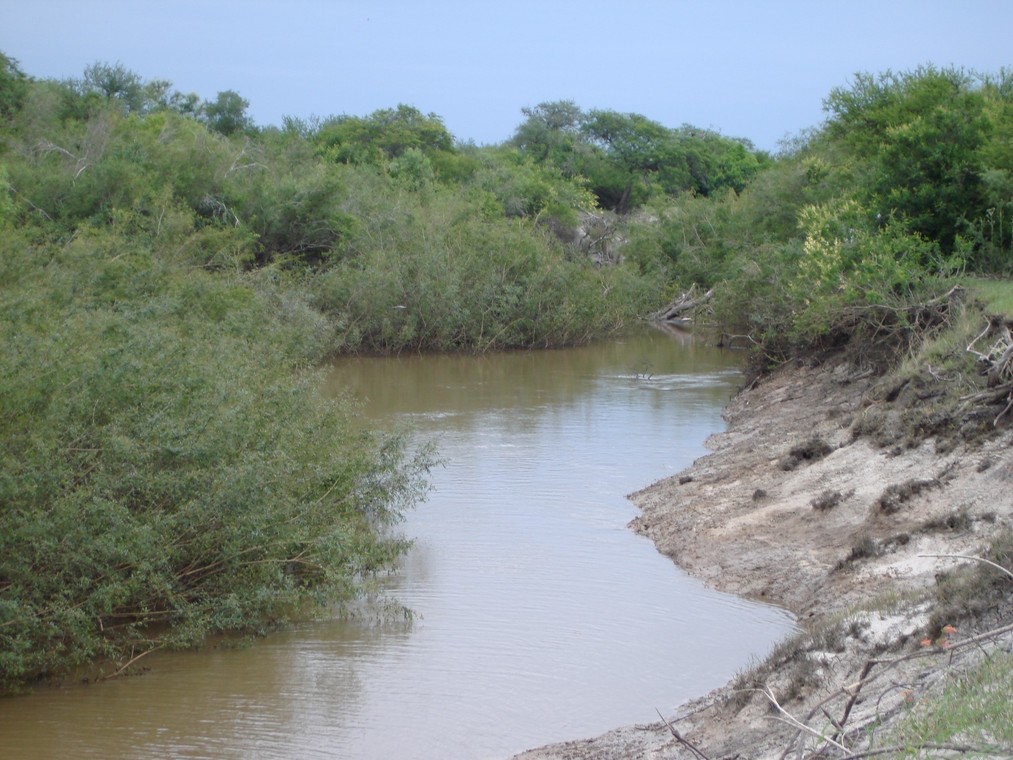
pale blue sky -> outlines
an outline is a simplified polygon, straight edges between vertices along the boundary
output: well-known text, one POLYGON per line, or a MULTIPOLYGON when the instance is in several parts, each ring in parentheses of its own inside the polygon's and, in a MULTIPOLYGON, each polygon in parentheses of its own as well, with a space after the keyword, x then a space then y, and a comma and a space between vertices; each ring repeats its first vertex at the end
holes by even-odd
POLYGON ((519 109, 549 100, 571 99, 581 106, 639 113, 673 128, 686 122, 752 140, 760 149, 775 150, 779 139, 822 122, 822 100, 834 86, 847 85, 856 71, 909 70, 921 64, 954 65, 991 73, 1013 65, 1013 0, 755 0, 665 1, 659 0, 566 1, 386 0, 351 2, 347 0, 0 0, 0 48, 33 77, 76 78, 94 61, 120 62, 146 79, 169 79, 177 89, 213 99, 217 92, 231 88, 251 102, 250 113, 258 124, 280 124, 282 116, 362 115, 403 102, 440 115, 453 136, 482 144, 506 141, 523 118, 519 109))

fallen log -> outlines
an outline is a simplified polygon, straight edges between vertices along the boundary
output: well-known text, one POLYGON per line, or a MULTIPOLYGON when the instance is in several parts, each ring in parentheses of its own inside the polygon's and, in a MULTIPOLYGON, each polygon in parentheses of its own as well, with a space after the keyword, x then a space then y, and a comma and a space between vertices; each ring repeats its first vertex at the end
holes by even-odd
POLYGON ((696 311, 707 304, 713 296, 713 289, 709 290, 702 294, 698 294, 695 286, 681 294, 668 305, 652 315, 652 320, 660 322, 684 322, 692 320, 695 316, 696 311))

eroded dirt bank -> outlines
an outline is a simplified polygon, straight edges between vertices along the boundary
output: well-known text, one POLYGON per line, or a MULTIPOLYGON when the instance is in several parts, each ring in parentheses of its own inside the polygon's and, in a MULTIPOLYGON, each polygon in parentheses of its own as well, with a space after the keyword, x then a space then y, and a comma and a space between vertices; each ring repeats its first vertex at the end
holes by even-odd
MULTIPOLYGON (((942 667, 962 667, 996 646, 1011 647, 1011 633, 963 646, 981 631, 993 631, 1011 619, 1005 601, 965 619, 940 605, 938 587, 958 565, 983 566, 970 560, 933 555, 980 555, 993 538, 1013 524, 1013 458, 1009 431, 985 436, 912 437, 904 432, 899 405, 918 406, 917 395, 904 400, 882 389, 874 375, 836 359, 819 365, 786 367, 736 396, 726 410, 727 430, 708 440, 712 452, 672 479, 663 481, 631 496, 643 513, 631 524, 684 569, 722 590, 783 605, 795 613, 806 633, 778 648, 769 660, 724 687, 687 705, 658 706, 668 721, 618 729, 598 738, 549 746, 517 756, 524 760, 612 758, 772 758, 825 744, 828 736, 853 753, 884 732, 919 688, 929 688, 942 667), (919 644, 944 619, 958 627, 939 647, 919 644), (787 713, 823 734, 787 724, 787 713)), ((830 744, 838 758, 849 753, 830 744)))

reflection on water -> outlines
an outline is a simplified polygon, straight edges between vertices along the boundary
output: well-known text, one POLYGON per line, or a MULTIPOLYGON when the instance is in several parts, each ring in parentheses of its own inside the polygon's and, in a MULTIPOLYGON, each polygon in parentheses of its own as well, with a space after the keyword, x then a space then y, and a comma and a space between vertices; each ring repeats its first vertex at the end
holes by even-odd
POLYGON ((434 439, 446 464, 433 472, 434 492, 403 527, 417 542, 391 586, 398 599, 417 613, 412 628, 337 622, 308 624, 245 648, 161 656, 147 675, 85 688, 68 688, 0 702, 0 757, 360 758, 497 758, 546 742, 592 735, 621 724, 650 721, 662 710, 719 685, 791 628, 787 614, 704 589, 625 527, 636 511, 623 495, 682 468, 703 452, 702 441, 721 425, 720 411, 738 379, 733 357, 663 333, 647 332, 627 339, 578 350, 494 355, 347 359, 334 365, 328 390, 357 396, 371 425, 410 425, 419 440, 434 439))

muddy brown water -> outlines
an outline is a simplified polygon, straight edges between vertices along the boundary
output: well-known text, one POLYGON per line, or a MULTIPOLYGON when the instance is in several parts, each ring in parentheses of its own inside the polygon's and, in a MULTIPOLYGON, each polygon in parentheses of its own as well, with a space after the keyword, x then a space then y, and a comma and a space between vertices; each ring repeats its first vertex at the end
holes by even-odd
POLYGON ((705 589, 625 526, 637 513, 624 495, 679 470, 703 453, 706 436, 722 427, 721 410, 739 381, 738 357, 698 344, 686 335, 647 330, 626 338, 581 349, 475 357, 437 356, 341 360, 330 374, 330 392, 351 392, 363 401, 363 414, 376 426, 410 425, 417 441, 434 440, 445 463, 431 474, 435 491, 401 526, 416 541, 399 574, 390 579, 390 593, 416 613, 414 623, 334 620, 304 624, 240 649, 214 649, 152 657, 146 674, 88 686, 72 685, 0 701, 0 758, 348 758, 357 760, 502 758, 543 743, 594 735, 619 725, 649 721, 724 682, 793 629, 789 614, 705 589))

